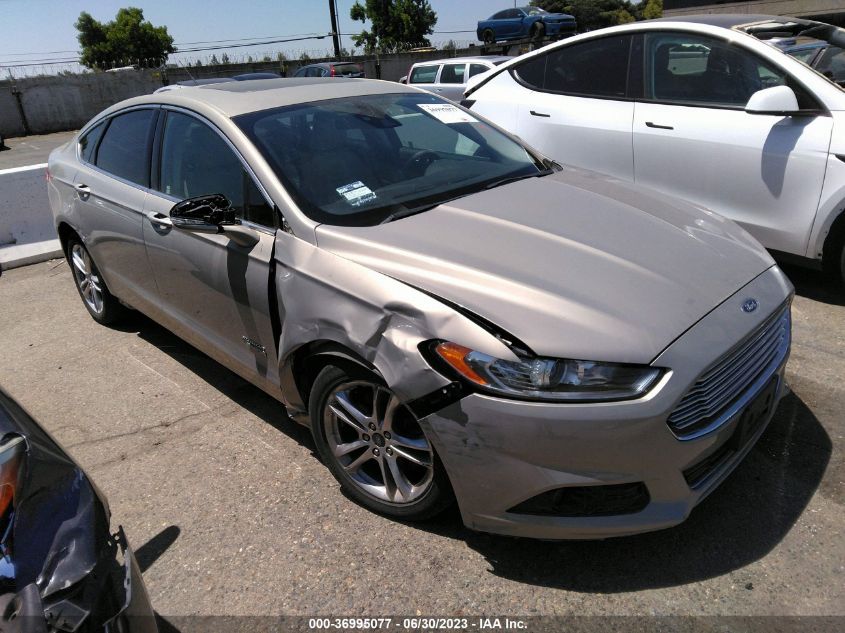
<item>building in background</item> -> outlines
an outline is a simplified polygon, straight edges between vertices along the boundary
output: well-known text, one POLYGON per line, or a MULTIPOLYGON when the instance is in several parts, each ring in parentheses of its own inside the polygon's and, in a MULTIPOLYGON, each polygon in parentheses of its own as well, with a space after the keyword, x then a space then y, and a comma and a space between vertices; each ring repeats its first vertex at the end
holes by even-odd
POLYGON ((845 27, 845 2, 841 0, 746 0, 742 1, 722 0, 664 0, 664 17, 681 17, 685 15, 708 13, 740 13, 774 15, 786 15, 813 19, 845 27))

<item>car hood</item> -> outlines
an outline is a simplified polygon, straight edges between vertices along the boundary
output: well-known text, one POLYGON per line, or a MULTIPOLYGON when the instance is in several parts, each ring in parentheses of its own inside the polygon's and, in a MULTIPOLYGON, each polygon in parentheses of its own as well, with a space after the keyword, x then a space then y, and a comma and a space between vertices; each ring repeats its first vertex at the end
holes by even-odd
POLYGON ((423 213, 378 226, 364 227, 319 226, 316 230, 318 246, 470 310, 521 340, 539 355, 646 364, 707 313, 775 263, 751 236, 728 220, 690 204, 595 173, 570 168, 548 176, 522 180, 454 200, 423 213))

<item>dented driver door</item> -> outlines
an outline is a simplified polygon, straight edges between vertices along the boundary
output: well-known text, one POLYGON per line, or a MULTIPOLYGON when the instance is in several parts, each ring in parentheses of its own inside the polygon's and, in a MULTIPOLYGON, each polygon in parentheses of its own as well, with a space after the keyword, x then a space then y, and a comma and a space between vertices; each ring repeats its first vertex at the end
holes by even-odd
POLYGON ((265 381, 278 386, 278 374, 269 289, 276 225, 274 207, 244 162, 220 132, 205 121, 186 113, 170 111, 160 132, 161 158, 155 170, 155 192, 151 192, 146 201, 143 235, 160 300, 160 319, 172 330, 248 380, 265 387, 265 381), (222 227, 220 233, 198 232, 175 227, 169 215, 175 202, 208 194, 223 194, 228 198, 239 220, 238 227, 222 227))

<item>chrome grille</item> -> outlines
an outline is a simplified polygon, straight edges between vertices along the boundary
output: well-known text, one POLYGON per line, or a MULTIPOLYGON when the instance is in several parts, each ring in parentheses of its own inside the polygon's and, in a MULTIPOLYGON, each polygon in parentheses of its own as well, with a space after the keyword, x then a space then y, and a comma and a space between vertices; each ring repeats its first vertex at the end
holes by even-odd
POLYGON ((678 438, 687 439, 711 430, 724 422, 720 417, 730 405, 740 397, 764 374, 771 375, 778 367, 788 352, 790 340, 790 312, 788 306, 779 311, 735 348, 729 352, 701 375, 668 418, 667 423, 678 438))

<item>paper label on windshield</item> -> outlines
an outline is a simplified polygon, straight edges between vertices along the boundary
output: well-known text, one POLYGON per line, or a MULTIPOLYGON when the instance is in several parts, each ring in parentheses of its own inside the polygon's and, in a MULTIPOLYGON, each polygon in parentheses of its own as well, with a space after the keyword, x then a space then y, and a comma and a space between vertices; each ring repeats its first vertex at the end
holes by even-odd
POLYGON ((338 188, 335 190, 342 196, 353 206, 359 206, 377 198, 376 194, 359 180, 355 182, 338 188))
POLYGON ((462 123, 476 123, 480 121, 454 105, 446 104, 417 104, 417 106, 440 121, 447 124, 462 123))

